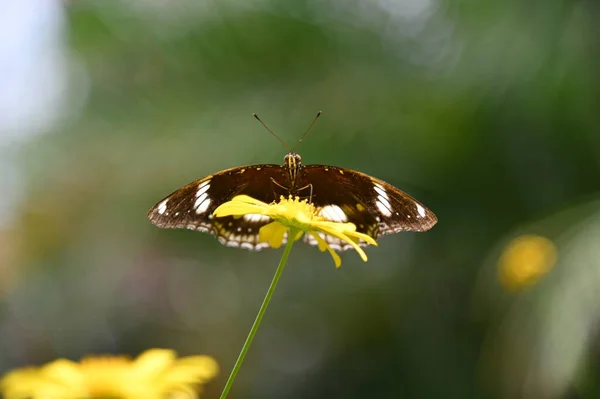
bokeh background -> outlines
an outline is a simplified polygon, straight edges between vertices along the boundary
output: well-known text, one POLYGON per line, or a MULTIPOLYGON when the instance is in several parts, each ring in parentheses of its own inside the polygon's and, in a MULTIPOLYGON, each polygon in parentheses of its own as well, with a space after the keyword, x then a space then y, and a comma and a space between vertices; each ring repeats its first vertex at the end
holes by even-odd
POLYGON ((319 109, 325 113, 299 149, 304 161, 348 167, 382 178, 415 196, 438 214, 439 224, 428 233, 406 233, 382 238, 365 263, 354 253, 344 253, 341 269, 315 248, 296 244, 272 303, 230 397, 243 398, 600 398, 600 36, 598 3, 590 0, 499 1, 457 0, 244 1, 146 0, 19 0, 0 4, 0 372, 61 357, 76 359, 89 354, 137 354, 151 347, 175 348, 180 354, 210 354, 218 360, 223 372, 208 386, 205 397, 216 399, 240 349, 277 264, 281 249, 254 253, 223 247, 209 234, 154 228, 144 215, 155 202, 186 183, 224 168, 255 163, 281 163, 286 150, 250 116, 255 112, 288 143, 294 144, 319 109), (514 249, 515 238, 533 243, 525 249, 514 249))

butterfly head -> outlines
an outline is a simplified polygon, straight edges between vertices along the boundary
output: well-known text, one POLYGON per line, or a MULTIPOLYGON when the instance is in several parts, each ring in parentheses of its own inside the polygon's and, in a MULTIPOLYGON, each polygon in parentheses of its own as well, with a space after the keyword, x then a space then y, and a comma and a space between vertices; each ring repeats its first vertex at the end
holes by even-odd
POLYGON ((293 187, 296 180, 298 173, 302 167, 301 159, 301 155, 291 152, 284 157, 284 167, 288 176, 289 181, 293 187))
POLYGON ((302 166, 301 162, 302 160, 301 156, 298 154, 291 152, 284 157, 284 165, 288 170, 295 171, 299 170, 302 166))

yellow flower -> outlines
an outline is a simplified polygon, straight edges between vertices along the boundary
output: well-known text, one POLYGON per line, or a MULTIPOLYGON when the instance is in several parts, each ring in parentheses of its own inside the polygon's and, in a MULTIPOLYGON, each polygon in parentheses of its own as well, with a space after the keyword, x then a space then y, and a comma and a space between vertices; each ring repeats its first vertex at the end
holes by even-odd
POLYGON ((551 269, 556 262, 557 254, 557 249, 551 241, 544 237, 533 235, 525 235, 516 238, 507 245, 500 257, 499 262, 499 271, 501 283, 509 290, 518 290, 534 283, 551 269))
POLYGON ((281 246, 287 233, 293 230, 299 233, 292 239, 297 240, 301 238, 304 233, 311 235, 317 242, 318 248, 322 251, 328 250, 338 268, 341 264, 341 258, 319 234, 320 233, 332 236, 349 243, 360 255, 363 261, 367 261, 367 256, 357 243, 361 240, 372 245, 377 245, 376 241, 370 236, 356 231, 356 226, 352 223, 342 223, 330 221, 318 215, 318 210, 311 202, 290 196, 287 200, 283 195, 277 203, 268 204, 245 195, 240 195, 218 207, 214 212, 215 217, 233 216, 238 217, 248 214, 266 215, 274 221, 260 228, 259 235, 260 242, 266 242, 275 249, 281 246))
POLYGON ((28 367, 10 372, 0 380, 0 390, 6 399, 78 399, 101 398, 136 399, 190 399, 198 397, 200 385, 213 378, 218 372, 218 366, 215 360, 208 356, 190 356, 177 359, 175 351, 164 349, 151 349, 141 354, 134 360, 124 357, 92 357, 83 359, 79 364, 65 359, 59 359, 40 367, 28 367))

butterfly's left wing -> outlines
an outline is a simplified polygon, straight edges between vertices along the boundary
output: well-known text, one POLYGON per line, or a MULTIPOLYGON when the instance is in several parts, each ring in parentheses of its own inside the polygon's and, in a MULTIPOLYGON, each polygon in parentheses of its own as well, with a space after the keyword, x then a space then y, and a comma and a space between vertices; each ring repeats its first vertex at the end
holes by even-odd
MULTIPOLYGON (((432 228, 437 222, 437 218, 434 213, 411 196, 388 183, 360 172, 348 169, 322 165, 308 165, 303 168, 300 185, 307 186, 312 190, 311 198, 316 207, 321 209, 320 214, 330 220, 338 222, 350 222, 356 225, 357 231, 367 234, 375 239, 380 235, 390 234, 403 231, 426 231, 432 228)), ((324 237, 334 249, 349 249, 350 245, 334 237, 324 237)), ((307 235, 307 240, 310 244, 317 245, 315 239, 307 235)))
POLYGON ((213 217, 214 210, 220 205, 232 199, 234 196, 244 194, 267 203, 273 202, 280 195, 275 192, 279 187, 273 185, 272 180, 281 181, 285 178, 284 169, 278 165, 253 165, 229 169, 192 182, 174 192, 159 202, 151 208, 147 215, 151 222, 161 228, 185 228, 214 234, 221 243, 228 246, 257 250, 267 247, 268 243, 260 243, 258 233, 261 227, 271 222, 271 218, 261 215, 245 215, 239 219, 229 216, 218 218, 213 217))

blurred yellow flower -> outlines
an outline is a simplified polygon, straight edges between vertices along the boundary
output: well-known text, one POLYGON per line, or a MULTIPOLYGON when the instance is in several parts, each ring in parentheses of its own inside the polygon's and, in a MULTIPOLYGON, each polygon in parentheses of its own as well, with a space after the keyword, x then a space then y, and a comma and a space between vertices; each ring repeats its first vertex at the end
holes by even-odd
POLYGON ((84 358, 79 364, 62 358, 40 367, 28 367, 10 372, 0 380, 0 390, 6 399, 78 399, 101 398, 136 399, 190 399, 197 398, 202 384, 213 378, 218 372, 218 366, 215 360, 208 356, 192 356, 177 358, 175 351, 164 349, 152 349, 143 353, 133 360, 126 357, 94 357, 84 358))
POLYGON ((367 262, 367 256, 357 243, 361 240, 372 245, 377 245, 376 241, 370 236, 356 231, 356 226, 352 223, 332 222, 323 217, 318 215, 318 211, 312 203, 290 196, 287 200, 283 195, 277 203, 268 204, 245 195, 235 196, 231 201, 222 204, 213 212, 216 217, 232 216, 239 217, 248 214, 256 214, 269 216, 274 221, 260 228, 259 235, 260 242, 267 242, 273 249, 282 246, 285 234, 292 229, 300 232, 292 239, 297 240, 305 233, 310 235, 318 242, 318 248, 322 251, 328 250, 337 268, 341 265, 341 258, 319 234, 320 233, 335 237, 348 243, 356 250, 363 260, 367 262))
POLYGON ((549 239, 535 235, 524 235, 516 238, 508 244, 502 253, 499 260, 499 275, 501 284, 509 290, 515 291, 534 283, 554 266, 557 258, 557 250, 555 246, 549 239))

